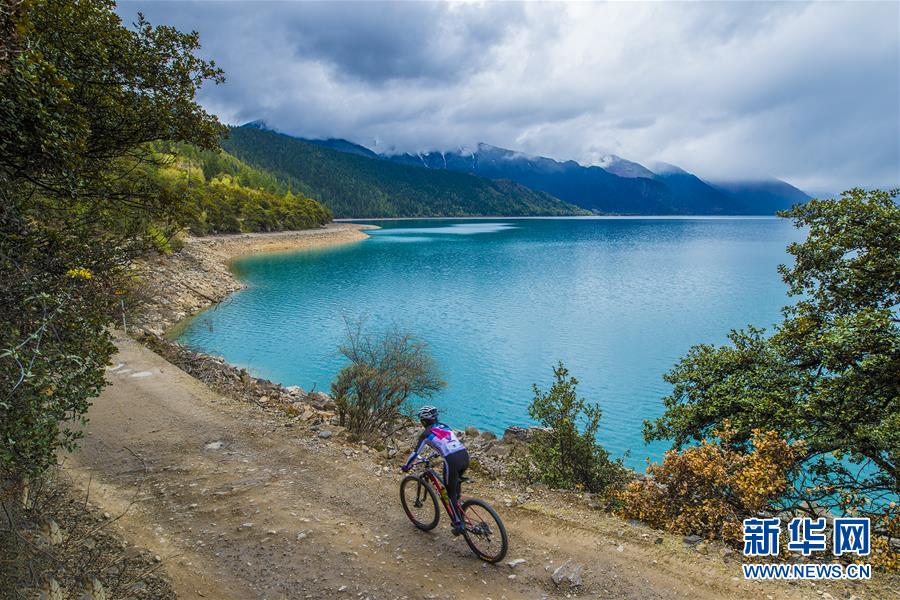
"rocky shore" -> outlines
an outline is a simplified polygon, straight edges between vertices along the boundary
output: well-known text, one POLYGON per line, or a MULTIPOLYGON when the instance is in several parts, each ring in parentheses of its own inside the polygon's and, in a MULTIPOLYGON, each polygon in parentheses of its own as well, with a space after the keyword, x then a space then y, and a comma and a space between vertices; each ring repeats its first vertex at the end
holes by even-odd
POLYGON ((187 238, 180 249, 169 256, 160 254, 146 258, 134 266, 136 280, 126 313, 126 327, 159 336, 163 335, 179 322, 223 300, 236 291, 246 286, 231 273, 230 264, 234 259, 252 254, 298 250, 355 242, 366 238, 364 230, 377 227, 348 223, 334 223, 322 228, 287 232, 235 234, 187 238))
MULTIPOLYGON (((335 404, 327 394, 320 391, 307 392, 296 386, 287 388, 267 380, 253 377, 245 370, 230 365, 222 358, 195 351, 166 339, 165 335, 181 321, 225 299, 232 293, 246 286, 231 273, 230 264, 234 259, 252 254, 306 249, 359 241, 367 236, 362 232, 375 226, 346 223, 335 223, 321 229, 287 232, 242 234, 187 238, 182 248, 170 256, 158 255, 146 259, 136 266, 137 282, 134 305, 127 318, 132 328, 131 335, 180 368, 222 394, 240 401, 254 403, 267 410, 284 413, 309 426, 319 428, 324 438, 342 434, 335 404)), ((469 427, 459 433, 469 447, 479 469, 493 478, 500 478, 509 470, 512 457, 522 450, 530 435, 528 428, 511 427, 500 437, 493 433, 469 427)), ((417 425, 410 422, 410 427, 389 440, 383 450, 389 459, 406 450, 419 433, 417 425)))

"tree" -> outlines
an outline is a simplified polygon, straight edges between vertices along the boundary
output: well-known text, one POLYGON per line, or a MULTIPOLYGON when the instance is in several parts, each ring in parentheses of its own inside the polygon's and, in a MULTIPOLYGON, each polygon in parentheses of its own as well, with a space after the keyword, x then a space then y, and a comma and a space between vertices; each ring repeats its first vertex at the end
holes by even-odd
POLYGON ((734 442, 748 445, 755 429, 776 431, 789 441, 803 441, 802 466, 782 501, 804 511, 831 509, 842 512, 868 514, 885 524, 897 510, 900 443, 900 334, 898 316, 900 297, 900 211, 896 203, 897 192, 850 190, 833 200, 813 200, 781 214, 794 220, 795 226, 809 228, 806 240, 788 246, 795 264, 779 268, 795 303, 783 309, 784 319, 769 338, 762 329, 752 327, 729 334, 730 344, 718 347, 704 345, 694 346, 665 377, 675 388, 665 400, 665 416, 644 425, 646 439, 673 439, 675 449, 702 438, 728 421, 735 431, 734 442))
POLYGON ((140 175, 142 166, 154 160, 149 143, 158 140, 184 141, 213 148, 224 129, 193 100, 198 87, 206 81, 221 82, 222 74, 213 63, 197 58, 198 33, 182 33, 171 27, 153 27, 141 16, 131 30, 122 26, 112 2, 101 0, 54 1, 28 0, 3 8, 0 74, 0 501, 55 461, 57 448, 72 448, 88 405, 104 384, 103 369, 114 349, 106 329, 114 315, 129 261, 175 228, 181 200, 140 175))
POLYGON ((333 397, 338 407, 340 422, 353 436, 363 439, 383 438, 394 433, 403 419, 403 411, 411 398, 428 399, 445 386, 426 343, 407 333, 392 329, 380 335, 365 332, 361 321, 348 325, 347 341, 339 350, 350 362, 338 374, 331 387, 333 397))
POLYGON ((546 393, 534 384, 534 398, 529 407, 529 415, 539 422, 543 428, 536 429, 528 445, 528 455, 519 471, 527 478, 540 481, 554 488, 573 488, 580 487, 592 492, 600 492, 624 480, 626 472, 620 460, 611 461, 608 453, 599 443, 596 438, 603 410, 597 405, 588 403, 577 395, 577 379, 571 376, 561 361, 554 369, 554 382, 546 393), (583 423, 583 429, 579 429, 579 423, 583 423))

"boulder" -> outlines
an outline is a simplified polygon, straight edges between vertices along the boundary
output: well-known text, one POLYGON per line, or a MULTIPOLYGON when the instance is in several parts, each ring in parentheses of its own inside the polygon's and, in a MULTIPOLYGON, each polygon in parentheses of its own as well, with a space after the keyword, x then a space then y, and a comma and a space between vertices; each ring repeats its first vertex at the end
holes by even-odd
POLYGON ((579 588, 583 585, 582 573, 585 567, 582 564, 574 563, 570 558, 552 572, 551 579, 557 587, 579 588))
POLYGON ((465 435, 467 439, 477 437, 479 436, 480 432, 478 429, 472 426, 470 426, 465 428, 465 435))
POLYGON ((326 394, 319 391, 310 392, 307 396, 309 402, 316 408, 320 410, 336 410, 337 406, 335 402, 326 394))
POLYGON ((504 431, 503 438, 503 442, 510 443, 517 441, 526 442, 530 437, 528 428, 516 426, 511 426, 504 431))
POLYGON ((683 541, 685 544, 693 546, 698 544, 703 541, 703 537, 698 535, 688 535, 683 537, 683 541))

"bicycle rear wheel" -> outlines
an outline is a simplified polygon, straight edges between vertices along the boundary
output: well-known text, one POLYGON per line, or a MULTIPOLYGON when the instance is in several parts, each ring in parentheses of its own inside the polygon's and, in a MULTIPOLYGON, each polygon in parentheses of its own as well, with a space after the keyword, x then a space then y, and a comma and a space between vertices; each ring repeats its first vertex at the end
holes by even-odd
POLYGON ((426 531, 434 529, 438 524, 440 516, 438 500, 436 494, 429 483, 421 477, 409 475, 401 481, 400 492, 401 501, 405 512, 408 517, 417 528, 426 531))
POLYGON ((481 559, 487 562, 496 563, 504 558, 508 549, 508 540, 507 533, 501 519, 494 509, 484 501, 476 499, 470 499, 462 503, 462 509, 465 519, 464 537, 471 550, 481 559))

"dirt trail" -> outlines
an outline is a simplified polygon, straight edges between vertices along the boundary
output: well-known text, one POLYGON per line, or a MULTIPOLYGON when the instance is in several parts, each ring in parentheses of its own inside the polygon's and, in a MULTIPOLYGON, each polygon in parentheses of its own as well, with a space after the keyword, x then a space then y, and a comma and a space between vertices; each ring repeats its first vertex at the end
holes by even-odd
POLYGON ((120 338, 107 389, 94 403, 82 448, 66 464, 81 486, 90 482, 92 501, 114 515, 129 509, 115 524, 131 542, 149 548, 161 557, 181 598, 534 598, 565 596, 551 581, 549 570, 569 559, 584 565, 584 583, 577 596, 608 598, 820 597, 812 585, 777 586, 739 581, 739 563, 686 550, 679 537, 666 536, 657 544, 657 533, 584 508, 553 509, 527 504, 508 509, 502 502, 503 491, 488 483, 470 485, 463 494, 487 498, 498 507, 510 533, 511 547, 507 560, 523 558, 526 562, 515 567, 487 565, 474 558, 461 538, 451 537, 446 521, 430 534, 413 529, 399 506, 397 469, 388 466, 380 456, 319 438, 315 432, 249 405, 220 397, 194 379, 130 339, 120 338))

